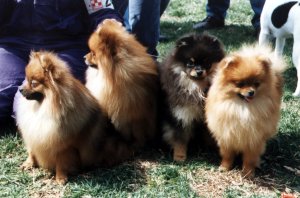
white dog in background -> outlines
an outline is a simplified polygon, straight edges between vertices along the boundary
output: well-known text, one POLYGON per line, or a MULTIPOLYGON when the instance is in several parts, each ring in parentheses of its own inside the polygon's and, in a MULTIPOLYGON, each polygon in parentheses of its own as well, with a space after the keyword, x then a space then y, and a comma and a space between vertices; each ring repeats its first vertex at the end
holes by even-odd
POLYGON ((271 38, 276 38, 275 52, 279 55, 282 55, 285 42, 287 37, 293 36, 294 40, 293 49, 293 62, 297 70, 297 76, 298 80, 297 83, 297 87, 293 95, 299 97, 300 97, 300 20, 300 1, 286 0, 266 0, 261 16, 261 31, 259 37, 259 44, 262 45, 267 44, 271 38))

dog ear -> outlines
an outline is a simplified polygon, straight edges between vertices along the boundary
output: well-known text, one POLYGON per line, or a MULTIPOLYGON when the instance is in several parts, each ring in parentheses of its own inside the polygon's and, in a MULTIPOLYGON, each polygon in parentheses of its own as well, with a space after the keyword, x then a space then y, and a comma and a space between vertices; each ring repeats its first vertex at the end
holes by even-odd
POLYGON ((212 48, 217 49, 223 49, 223 45, 222 44, 218 38, 209 34, 205 32, 205 33, 202 34, 200 38, 201 41, 205 43, 212 48))
POLYGON ((54 68, 53 63, 51 59, 48 55, 43 53, 44 54, 42 54, 39 56, 41 65, 45 72, 53 72, 54 68))
POLYGON ((53 83, 51 84, 55 84, 54 82, 55 78, 56 80, 60 78, 65 74, 69 72, 67 66, 65 66, 65 63, 58 58, 57 55, 53 54, 50 52, 45 52, 40 54, 40 61, 41 65, 44 70, 45 75, 48 76, 49 80, 53 83))
POLYGON ((38 58, 39 54, 40 53, 33 50, 30 52, 30 57, 29 55, 30 59, 38 58))
POLYGON ((238 61, 239 57, 235 56, 229 56, 225 58, 224 58, 222 62, 220 63, 222 66, 222 68, 226 69, 230 68, 235 67, 238 61))
POLYGON ((37 60, 41 66, 44 71, 46 71, 50 70, 52 66, 51 61, 52 60, 48 58, 46 54, 46 52, 38 51, 39 52, 33 51, 31 51, 30 55, 30 59, 33 60, 37 60))
POLYGON ((95 32, 99 34, 101 32, 102 26, 106 26, 111 27, 116 26, 114 27, 119 27, 120 30, 126 30, 122 23, 118 21, 115 19, 106 19, 104 20, 100 23, 98 25, 95 32))
POLYGON ((118 28, 122 26, 123 25, 118 22, 115 22, 110 20, 105 23, 105 21, 99 25, 96 31, 97 35, 101 41, 106 47, 105 46, 105 51, 102 51, 102 53, 107 53, 108 56, 114 57, 117 53, 118 47, 120 44, 118 37, 115 35, 118 34, 118 28), (113 28, 109 25, 113 25, 117 27, 117 28, 113 28))
POLYGON ((273 62, 269 59, 270 58, 262 55, 257 56, 256 59, 259 60, 257 61, 261 63, 265 71, 269 71, 272 63, 273 62))
POLYGON ((180 39, 176 41, 176 47, 179 48, 184 46, 188 46, 193 44, 194 42, 194 35, 187 35, 180 38, 180 39))

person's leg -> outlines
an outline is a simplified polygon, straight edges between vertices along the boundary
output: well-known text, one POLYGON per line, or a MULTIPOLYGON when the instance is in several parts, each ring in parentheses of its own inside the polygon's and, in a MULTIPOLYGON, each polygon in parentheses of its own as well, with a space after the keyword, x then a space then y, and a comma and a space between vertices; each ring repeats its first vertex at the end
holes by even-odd
MULTIPOLYGON (((171 0, 161 0, 160 7, 160 17, 162 16, 168 5, 170 1, 171 0)), ((160 32, 159 38, 159 42, 167 42, 169 41, 169 37, 168 36, 163 34, 160 32)))
POLYGON ((160 0, 129 0, 129 22, 131 29, 132 33, 136 35, 137 39, 147 48, 148 53, 155 56, 158 55, 156 48, 158 42, 160 29, 160 0))
POLYGON ((128 32, 131 32, 131 28, 129 22, 129 10, 127 6, 127 10, 126 8, 125 12, 123 16, 125 27, 128 32))
POLYGON ((259 30, 260 28, 260 17, 265 1, 266 0, 250 0, 250 3, 252 8, 254 12, 254 15, 251 22, 252 22, 252 24, 255 29, 255 30, 259 30))
POLYGON ((170 1, 171 0, 161 0, 160 3, 160 16, 163 14, 167 7, 170 1))
POLYGON ((22 83, 25 78, 25 65, 26 67, 29 52, 24 52, 14 49, 8 47, 4 47, 0 46, 0 128, 5 127, 5 122, 11 121, 12 117, 13 100, 16 92, 17 92, 18 88, 22 83))
POLYGON ((208 29, 212 29, 217 28, 224 27, 224 23, 227 11, 230 5, 230 0, 221 0, 223 1, 217 0, 208 0, 206 7, 206 9, 207 17, 203 20, 197 23, 193 26, 193 29, 197 29, 201 30, 208 29))
POLYGON ((112 0, 113 6, 114 4, 114 9, 118 11, 120 14, 120 15, 124 15, 126 10, 128 6, 128 0, 112 0))
POLYGON ((223 1, 217 0, 208 0, 206 7, 206 10, 207 16, 215 18, 221 20, 225 20, 226 14, 228 9, 230 5, 230 1, 228 0, 221 0, 223 1))
POLYGON ((84 61, 84 58, 83 58, 88 52, 87 50, 83 49, 67 49, 69 50, 58 51, 56 52, 60 58, 67 62, 70 67, 72 74, 79 80, 83 83, 85 82, 85 72, 87 68, 87 66, 84 61))

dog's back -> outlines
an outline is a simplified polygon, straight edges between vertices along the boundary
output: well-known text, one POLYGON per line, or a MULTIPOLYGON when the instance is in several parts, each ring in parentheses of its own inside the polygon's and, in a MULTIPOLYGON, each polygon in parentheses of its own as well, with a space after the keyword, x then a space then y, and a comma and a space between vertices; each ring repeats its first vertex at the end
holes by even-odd
POLYGON ((295 28, 300 27, 297 23, 297 19, 299 20, 300 7, 300 3, 298 1, 284 0, 267 0, 264 6, 261 16, 261 30, 259 38, 259 44, 266 44, 270 38, 285 38, 293 35, 295 28))
POLYGON ((275 53, 280 56, 284 53, 283 52, 286 38, 292 36, 294 41, 293 48, 293 63, 297 70, 297 76, 298 80, 296 89, 293 95, 299 97, 300 95, 300 52, 300 26, 299 22, 300 16, 300 1, 284 0, 267 0, 263 9, 261 17, 261 31, 259 37, 259 45, 267 45, 272 38, 276 38, 275 53))

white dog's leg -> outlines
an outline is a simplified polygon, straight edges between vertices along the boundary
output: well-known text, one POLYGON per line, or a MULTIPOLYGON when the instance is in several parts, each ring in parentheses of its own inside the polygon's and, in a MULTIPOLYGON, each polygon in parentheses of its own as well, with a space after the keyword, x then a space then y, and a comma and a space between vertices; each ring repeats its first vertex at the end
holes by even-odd
POLYGON ((293 63, 296 68, 297 72, 297 87, 294 93, 293 92, 293 96, 298 97, 300 97, 300 42, 299 38, 300 40, 300 35, 294 35, 293 53, 293 63))
POLYGON ((262 45, 268 45, 270 41, 270 37, 268 33, 264 33, 262 29, 259 35, 259 43, 260 47, 262 45))
POLYGON ((283 51, 285 43, 286 38, 282 37, 277 37, 276 39, 275 52, 276 54, 281 56, 283 53, 283 51))

